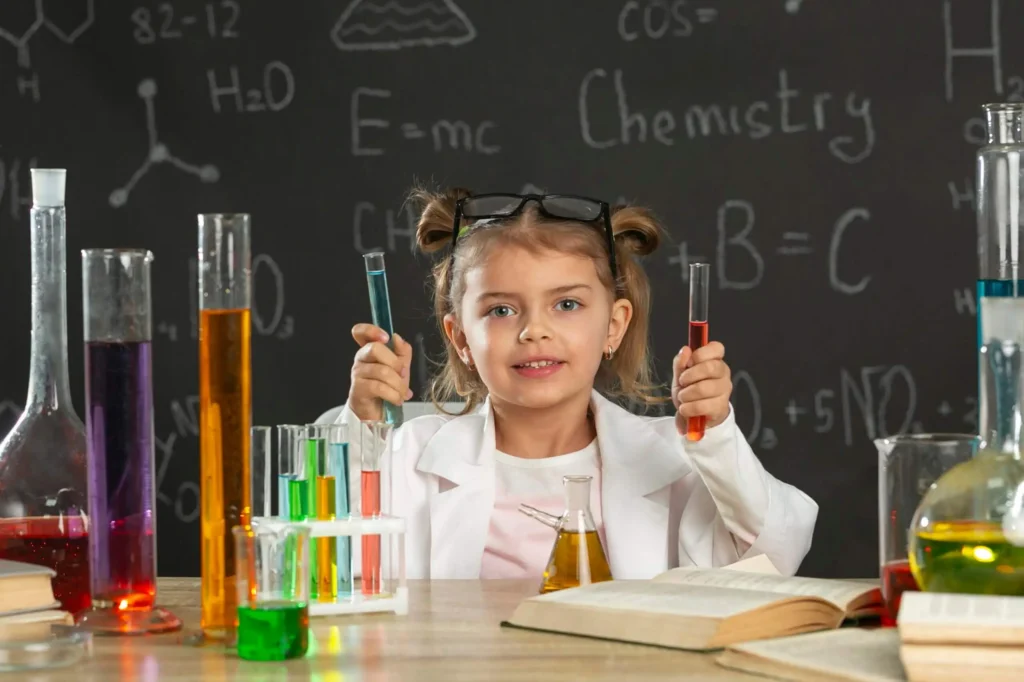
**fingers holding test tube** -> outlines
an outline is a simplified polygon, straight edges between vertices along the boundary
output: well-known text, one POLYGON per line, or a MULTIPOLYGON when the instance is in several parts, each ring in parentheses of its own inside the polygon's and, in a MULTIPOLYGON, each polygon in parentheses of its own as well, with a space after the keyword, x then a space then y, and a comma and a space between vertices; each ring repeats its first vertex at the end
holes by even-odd
POLYGON ((394 350, 380 341, 384 331, 374 325, 362 324, 353 328, 353 337, 362 346, 355 355, 351 373, 350 391, 348 401, 350 409, 363 420, 383 418, 384 412, 382 401, 399 406, 413 396, 409 386, 412 355, 412 346, 396 333, 392 339, 394 350))

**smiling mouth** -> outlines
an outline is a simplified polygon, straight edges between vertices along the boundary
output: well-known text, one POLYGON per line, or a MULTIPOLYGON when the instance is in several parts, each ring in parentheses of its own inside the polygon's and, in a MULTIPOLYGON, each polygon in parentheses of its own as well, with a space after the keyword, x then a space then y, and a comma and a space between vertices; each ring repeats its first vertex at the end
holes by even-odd
POLYGON ((513 365, 514 368, 519 369, 537 369, 559 365, 564 364, 564 361, 550 360, 545 360, 541 361, 536 361, 513 365))

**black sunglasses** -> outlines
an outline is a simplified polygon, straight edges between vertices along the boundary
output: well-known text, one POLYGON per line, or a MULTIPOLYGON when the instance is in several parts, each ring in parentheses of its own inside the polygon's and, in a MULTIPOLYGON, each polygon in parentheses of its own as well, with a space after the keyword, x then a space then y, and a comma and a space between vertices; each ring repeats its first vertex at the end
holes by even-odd
POLYGON ((469 225, 460 228, 460 223, 464 220, 505 219, 519 215, 529 201, 535 201, 538 205, 540 214, 551 219, 588 223, 603 221, 612 277, 617 282, 617 269, 609 206, 606 202, 580 196, 551 194, 546 195, 490 193, 464 197, 457 202, 454 217, 452 237, 452 258, 457 240, 470 229, 469 225))

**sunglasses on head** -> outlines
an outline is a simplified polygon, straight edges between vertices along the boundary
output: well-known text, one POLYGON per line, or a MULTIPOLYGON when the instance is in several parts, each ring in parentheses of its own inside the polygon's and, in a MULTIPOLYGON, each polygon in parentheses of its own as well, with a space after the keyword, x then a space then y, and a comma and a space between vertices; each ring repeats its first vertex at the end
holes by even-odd
POLYGON ((529 202, 537 202, 539 214, 551 219, 585 223, 603 221, 606 245, 608 249, 612 279, 617 281, 617 269, 609 206, 606 202, 580 196, 553 194, 542 195, 530 194, 489 193, 464 197, 457 202, 454 218, 452 237, 452 255, 458 239, 471 229, 471 225, 460 227, 462 220, 479 220, 506 219, 518 216, 529 202))

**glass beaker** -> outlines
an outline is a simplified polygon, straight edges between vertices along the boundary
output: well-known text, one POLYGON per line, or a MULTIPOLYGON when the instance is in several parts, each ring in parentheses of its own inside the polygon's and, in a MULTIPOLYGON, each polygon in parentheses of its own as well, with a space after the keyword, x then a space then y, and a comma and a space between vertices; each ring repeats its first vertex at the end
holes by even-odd
POLYGON ((1021 459, 1021 440, 1024 418, 1021 407, 1024 394, 1024 368, 1021 355, 1024 350, 1024 298, 989 298, 982 299, 983 344, 981 351, 981 394, 979 404, 979 421, 986 426, 981 434, 980 451, 976 457, 953 468, 938 480, 923 499, 914 517, 910 547, 911 569, 921 589, 926 591, 1008 595, 1024 595, 1024 463, 1021 459))
POLYGON ((212 214, 198 216, 199 344, 201 548, 202 629, 205 636, 216 639, 227 638, 234 625, 235 604, 234 545, 230 530, 237 525, 247 525, 251 512, 250 436, 251 408, 251 284, 250 223, 248 214, 212 214))
POLYGON ((565 496, 565 511, 560 518, 524 504, 520 505, 519 511, 556 530, 557 534, 544 574, 540 592, 544 593, 613 579, 606 557, 590 508, 590 488, 593 478, 588 475, 568 475, 563 477, 565 496))
POLYGON ((33 205, 31 209, 31 339, 30 372, 25 409, 0 445, 0 558, 45 565, 57 572, 53 582, 54 594, 66 611, 75 614, 90 606, 89 588, 86 447, 85 427, 74 409, 70 395, 67 354, 66 303, 66 229, 65 190, 66 172, 62 169, 32 169, 33 205))
POLYGON ((917 508, 930 486, 952 467, 973 457, 981 439, 969 434, 913 434, 876 439, 874 442, 878 451, 880 574, 885 611, 882 616, 883 625, 895 626, 902 593, 906 591, 916 591, 918 587, 911 571, 908 555, 908 534, 917 508))
POLYGON ((237 652, 242 659, 270 661, 301 657, 306 653, 308 645, 310 565, 308 528, 278 519, 254 518, 249 526, 238 526, 233 529, 235 549, 234 553, 237 596, 237 652))
POLYGON ((987 297, 1004 297, 1024 294, 1019 272, 1021 204, 1023 184, 1021 180, 1021 154, 1024 150, 1024 103, 994 103, 983 105, 987 128, 987 143, 976 152, 977 221, 979 269, 976 292, 977 327, 979 351, 983 344, 982 333, 983 316, 981 302, 987 297))
POLYGON ((76 618, 80 627, 99 632, 134 634, 171 631, 181 627, 181 622, 174 614, 155 606, 157 565, 152 364, 151 346, 152 334, 150 271, 152 253, 138 249, 91 249, 82 251, 82 266, 89 488, 88 509, 92 525, 89 533, 91 608, 76 618))

